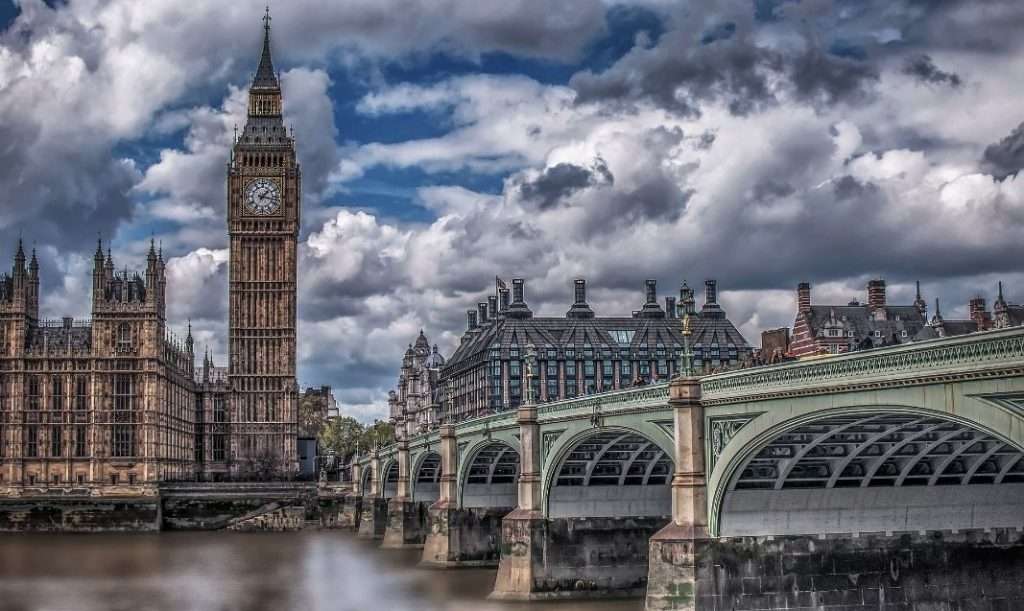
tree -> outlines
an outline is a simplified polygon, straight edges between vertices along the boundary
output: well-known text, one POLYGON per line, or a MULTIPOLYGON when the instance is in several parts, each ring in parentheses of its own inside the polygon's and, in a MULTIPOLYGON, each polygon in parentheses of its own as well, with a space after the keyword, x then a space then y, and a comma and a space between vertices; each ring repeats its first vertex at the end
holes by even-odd
POLYGON ((372 425, 366 428, 360 442, 360 451, 367 451, 377 446, 385 446, 395 442, 395 432, 394 425, 388 422, 378 420, 372 425))
POLYGON ((365 427, 352 417, 344 416, 328 420, 327 424, 321 429, 318 439, 324 454, 333 451, 337 459, 341 464, 345 464, 356 453, 358 445, 365 431, 365 427))
POLYGON ((302 393, 298 400, 298 421, 300 436, 307 437, 318 437, 326 422, 327 404, 326 396, 314 391, 302 393))

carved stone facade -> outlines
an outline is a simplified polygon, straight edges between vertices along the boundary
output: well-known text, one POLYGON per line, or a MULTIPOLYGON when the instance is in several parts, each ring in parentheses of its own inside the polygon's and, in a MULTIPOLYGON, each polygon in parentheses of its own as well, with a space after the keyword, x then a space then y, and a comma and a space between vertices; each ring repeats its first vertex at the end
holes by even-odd
POLYGON ((435 429, 442 423, 447 402, 446 394, 440 383, 440 372, 445 363, 444 357, 439 353, 436 344, 432 347, 421 329, 414 345, 410 344, 404 356, 396 390, 389 391, 389 411, 391 421, 397 425, 404 424, 404 432, 410 436, 417 433, 435 429))
POLYGON ((0 494, 10 496, 56 491, 79 494, 143 494, 152 492, 157 481, 194 478, 194 423, 193 342, 190 332, 184 341, 177 341, 168 333, 165 317, 166 286, 164 260, 151 244, 144 273, 116 272, 109 250, 105 258, 100 244, 94 256, 91 321, 40 321, 39 316, 39 268, 34 251, 27 266, 20 242, 11 274, 0 277, 0 494))
POLYGON ((270 47, 270 14, 266 18, 262 56, 249 93, 248 120, 233 147, 227 175, 227 218, 230 241, 229 360, 228 381, 231 388, 231 430, 229 454, 233 476, 256 472, 261 476, 294 474, 298 468, 297 456, 296 307, 297 245, 300 217, 301 171, 296 157, 295 142, 284 126, 281 87, 273 66, 270 47))

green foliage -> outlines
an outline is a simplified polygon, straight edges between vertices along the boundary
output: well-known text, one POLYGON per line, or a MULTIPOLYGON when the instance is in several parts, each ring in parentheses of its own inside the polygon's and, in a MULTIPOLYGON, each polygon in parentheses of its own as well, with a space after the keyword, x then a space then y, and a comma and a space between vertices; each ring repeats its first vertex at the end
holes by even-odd
POLYGON ((360 451, 367 451, 377 446, 385 446, 395 442, 395 430, 393 424, 383 421, 378 420, 372 425, 366 428, 360 442, 360 451))
POLYGON ((342 464, 348 461, 357 450, 357 446, 365 433, 365 427, 352 417, 343 416, 328 420, 319 433, 319 441, 322 453, 326 454, 329 450, 333 450, 335 454, 342 464))

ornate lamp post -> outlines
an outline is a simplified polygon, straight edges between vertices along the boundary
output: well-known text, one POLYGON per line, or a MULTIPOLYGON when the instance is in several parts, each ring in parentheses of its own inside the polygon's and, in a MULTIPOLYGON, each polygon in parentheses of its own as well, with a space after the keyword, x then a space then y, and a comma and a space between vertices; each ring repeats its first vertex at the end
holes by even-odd
POLYGON ((526 382, 524 397, 526 406, 534 404, 533 385, 533 379, 535 375, 536 356, 536 347, 531 343, 528 344, 524 362, 524 370, 526 382))
POLYGON ((684 377, 691 377, 694 375, 693 364, 693 356, 689 341, 692 334, 690 320, 690 315, 684 304, 680 302, 677 306, 677 310, 681 319, 681 330, 683 345, 683 350, 680 356, 679 371, 678 375, 684 377))

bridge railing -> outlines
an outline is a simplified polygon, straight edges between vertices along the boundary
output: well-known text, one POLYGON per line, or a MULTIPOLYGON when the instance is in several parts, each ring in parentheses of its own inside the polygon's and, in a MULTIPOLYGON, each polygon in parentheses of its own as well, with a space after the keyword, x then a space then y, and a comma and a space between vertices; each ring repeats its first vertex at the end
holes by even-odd
POLYGON ((705 403, 727 403, 734 400, 746 400, 773 394, 802 394, 819 390, 833 392, 845 389, 856 390, 883 382, 918 378, 924 384, 942 376, 975 374, 980 375, 1004 375, 1005 367, 1016 368, 1024 367, 1024 327, 1015 327, 855 352, 778 365, 773 365, 707 376, 702 381, 702 398, 705 403))

